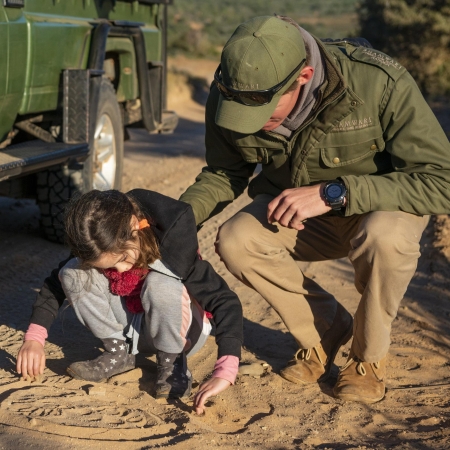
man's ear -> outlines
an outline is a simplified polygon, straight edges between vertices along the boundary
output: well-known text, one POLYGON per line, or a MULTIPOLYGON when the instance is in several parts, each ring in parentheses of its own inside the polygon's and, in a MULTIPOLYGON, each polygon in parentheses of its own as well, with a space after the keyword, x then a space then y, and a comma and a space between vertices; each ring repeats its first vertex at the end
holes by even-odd
POLYGON ((312 79, 314 72, 314 68, 311 66, 305 66, 301 71, 298 78, 297 79, 301 85, 303 85, 307 83, 312 79))

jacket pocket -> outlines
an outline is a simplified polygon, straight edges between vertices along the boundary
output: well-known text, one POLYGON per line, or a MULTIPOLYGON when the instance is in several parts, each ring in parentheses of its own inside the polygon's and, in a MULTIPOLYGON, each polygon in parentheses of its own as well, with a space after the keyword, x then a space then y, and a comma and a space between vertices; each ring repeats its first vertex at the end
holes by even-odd
POLYGON ((380 136, 361 142, 334 146, 330 145, 325 148, 321 148, 321 158, 322 162, 326 167, 335 168, 357 163, 370 157, 373 159, 378 152, 382 152, 386 146, 382 136, 380 136))

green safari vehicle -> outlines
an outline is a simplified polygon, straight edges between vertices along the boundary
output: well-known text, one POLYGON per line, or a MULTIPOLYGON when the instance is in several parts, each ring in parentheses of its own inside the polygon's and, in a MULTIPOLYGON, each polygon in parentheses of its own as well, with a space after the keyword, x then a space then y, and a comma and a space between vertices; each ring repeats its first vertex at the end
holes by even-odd
POLYGON ((0 195, 18 198, 35 198, 41 210, 41 224, 48 239, 61 242, 63 238, 61 217, 66 201, 77 192, 85 192, 94 188, 103 190, 113 188, 120 189, 122 173, 124 139, 127 135, 127 127, 143 127, 151 133, 168 133, 173 131, 178 121, 176 114, 166 110, 166 52, 167 8, 171 0, 4 0, 0 10, 0 135, 0 195))

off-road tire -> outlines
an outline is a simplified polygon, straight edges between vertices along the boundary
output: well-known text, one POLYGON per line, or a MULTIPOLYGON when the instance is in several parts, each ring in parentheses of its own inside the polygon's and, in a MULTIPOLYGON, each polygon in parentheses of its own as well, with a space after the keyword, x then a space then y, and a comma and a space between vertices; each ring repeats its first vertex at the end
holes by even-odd
MULTIPOLYGON (((66 165, 43 171, 37 174, 37 201, 41 214, 41 227, 45 235, 49 240, 60 243, 64 243, 64 230, 63 219, 65 207, 69 199, 76 195, 82 194, 94 188, 94 173, 96 165, 94 148, 92 148, 88 158, 79 169, 70 169, 66 165)), ((98 109, 97 123, 103 115, 107 115, 112 123, 114 134, 116 163, 114 181, 110 186, 102 188, 121 189, 124 147, 124 134, 121 113, 113 86, 108 79, 103 78, 100 90, 100 95, 98 109)))

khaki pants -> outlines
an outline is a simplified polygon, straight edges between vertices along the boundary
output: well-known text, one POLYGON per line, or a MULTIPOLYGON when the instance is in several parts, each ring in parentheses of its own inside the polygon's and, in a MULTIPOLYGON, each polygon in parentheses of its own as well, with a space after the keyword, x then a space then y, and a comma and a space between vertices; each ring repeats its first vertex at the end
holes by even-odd
POLYGON ((396 316, 399 305, 415 272, 420 254, 419 242, 430 216, 418 216, 402 212, 390 212, 378 211, 350 217, 324 216, 308 219, 303 230, 299 231, 267 223, 267 205, 274 198, 268 195, 258 195, 255 200, 222 225, 217 237, 217 250, 229 271, 242 282, 257 291, 278 313, 302 349, 316 346, 325 332, 330 328, 336 312, 337 300, 301 271, 295 261, 320 261, 336 259, 348 256, 355 270, 355 287, 362 296, 355 315, 353 348, 357 357, 367 362, 377 362, 388 353, 390 342, 391 323, 396 316))

